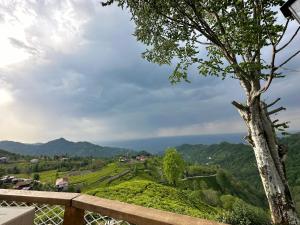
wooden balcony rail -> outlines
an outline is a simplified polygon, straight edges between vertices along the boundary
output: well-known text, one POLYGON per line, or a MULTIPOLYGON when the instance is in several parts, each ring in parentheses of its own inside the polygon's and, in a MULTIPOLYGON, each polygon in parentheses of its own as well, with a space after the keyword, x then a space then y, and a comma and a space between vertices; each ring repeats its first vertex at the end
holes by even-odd
MULTIPOLYGON (((173 213, 150 208, 143 207, 112 200, 104 199, 89 195, 74 193, 53 192, 31 191, 15 190, 5 189, 0 189, 0 201, 11 202, 17 202, 52 205, 60 205, 64 207, 63 225, 104 224, 103 221, 107 224, 124 224, 147 225, 225 225, 221 223, 173 213), (95 218, 91 223, 85 217, 85 212, 88 212, 99 214, 102 222, 98 222, 95 218), (105 222, 105 218, 114 218, 109 222, 105 222), (125 223, 120 222, 116 222, 116 220, 125 221, 125 223)), ((54 223, 52 219, 49 223, 42 223, 45 224, 51 224, 60 225, 60 223, 54 223)))

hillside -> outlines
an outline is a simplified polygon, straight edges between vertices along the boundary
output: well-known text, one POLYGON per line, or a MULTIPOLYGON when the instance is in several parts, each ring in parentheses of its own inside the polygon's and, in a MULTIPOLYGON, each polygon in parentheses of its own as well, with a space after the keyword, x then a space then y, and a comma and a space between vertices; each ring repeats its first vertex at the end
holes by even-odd
MULTIPOLYGON (((56 191, 55 182, 57 178, 67 177, 69 181, 69 186, 67 191, 75 192, 79 191, 85 193, 105 198, 114 199, 143 206, 155 208, 198 217, 216 220, 223 221, 224 215, 227 219, 224 222, 230 221, 230 213, 234 212, 234 218, 238 215, 245 217, 252 216, 258 217, 258 211, 261 216, 259 220, 268 221, 267 213, 261 208, 265 208, 262 198, 255 189, 246 184, 241 182, 235 178, 226 171, 215 166, 205 165, 185 165, 186 177, 181 177, 176 186, 169 185, 166 180, 162 172, 162 158, 157 156, 149 156, 146 161, 140 161, 132 157, 130 161, 122 162, 115 160, 102 161, 98 163, 92 159, 85 159, 86 163, 77 164, 84 158, 76 158, 65 161, 57 160, 47 157, 36 164, 28 164, 30 170, 25 170, 25 160, 19 164, 13 163, 5 165, 5 167, 13 166, 19 168, 18 173, 10 172, 5 173, 20 178, 34 178, 37 174, 41 183, 33 186, 34 190, 56 191), (47 170, 43 167, 51 165, 49 164, 57 164, 57 168, 52 167, 47 170), (237 210, 241 207, 245 208, 242 215, 237 210)), ((253 223, 256 225, 269 225, 269 223, 260 223, 253 223)), ((5 188, 13 188, 8 184, 3 184, 5 188)), ((238 222, 233 225, 243 225, 238 222)))
POLYGON ((0 157, 6 157, 10 159, 16 159, 22 157, 20 155, 13 153, 0 149, 0 157))
MULTIPOLYGON (((108 178, 103 174, 99 179, 98 185, 89 185, 90 188, 83 190, 88 194, 106 198, 113 199, 125 202, 168 211, 204 218, 215 220, 222 220, 221 218, 234 208, 246 207, 243 217, 249 217, 248 210, 256 211, 251 214, 259 218, 258 211, 261 215, 260 220, 268 220, 267 214, 259 207, 265 207, 259 194, 249 186, 238 181, 225 171, 212 166, 187 166, 186 169, 191 174, 192 170, 195 176, 208 173, 216 173, 216 176, 198 178, 185 180, 181 180, 177 186, 171 186, 167 184, 161 172, 162 162, 160 158, 151 158, 146 163, 128 164, 109 164, 108 167, 113 168, 113 172, 119 167, 119 175, 122 171, 129 169, 129 173, 110 182, 107 182, 108 178), (242 204, 237 206, 234 204, 242 204)), ((268 223, 255 223, 256 225, 261 224, 270 224, 268 223)))
POLYGON ((259 175, 256 167, 254 155, 251 147, 244 144, 234 144, 223 142, 219 144, 207 145, 198 144, 200 145, 189 145, 185 144, 177 147, 177 150, 182 154, 186 161, 194 163, 206 164, 211 165, 219 165, 220 167, 228 170, 235 176, 242 179, 247 179, 248 182, 252 184, 260 185, 258 179, 259 175))
MULTIPOLYGON (((190 162, 204 164, 219 165, 223 168, 228 170, 235 176, 252 184, 254 184, 260 187, 260 181, 252 148, 250 146, 243 144, 234 144, 223 142, 219 144, 207 145, 198 144, 200 145, 189 145, 185 144, 177 147, 177 150, 184 156, 185 160, 190 162)), ((286 165, 290 184, 295 185, 293 184, 300 183, 300 174, 299 176, 300 166, 299 162, 300 160, 300 133, 297 133, 281 139, 281 141, 289 146, 289 151, 287 160, 286 165)))
POLYGON ((9 141, 0 141, 0 149, 4 149, 9 152, 21 154, 26 155, 47 155, 51 156, 56 155, 65 155, 80 156, 85 157, 83 156, 104 157, 111 157, 116 155, 123 154, 126 152, 130 152, 130 150, 122 148, 110 147, 105 147, 97 145, 87 142, 72 142, 62 138, 45 143, 37 144, 26 144, 17 142, 9 141))
MULTIPOLYGON (((223 143, 211 145, 182 145, 177 147, 178 150, 188 162, 210 165, 217 165, 227 170, 240 180, 247 183, 258 190, 262 193, 263 191, 253 152, 250 146, 243 144, 234 144, 223 142, 223 143)), ((300 133, 296 133, 281 139, 280 141, 288 145, 289 149, 286 165, 287 174, 292 191, 297 204, 298 209, 300 212, 300 163, 300 133)))
POLYGON ((193 201, 188 197, 188 193, 175 188, 159 184, 152 181, 144 180, 134 180, 132 181, 127 181, 117 185, 106 187, 108 188, 99 188, 88 192, 88 194, 95 195, 99 197, 107 198, 121 201, 133 204, 137 204, 142 206, 160 209, 170 211, 177 213, 189 215, 203 218, 212 219, 216 220, 218 213, 223 210, 210 206, 199 199, 194 199, 193 201))

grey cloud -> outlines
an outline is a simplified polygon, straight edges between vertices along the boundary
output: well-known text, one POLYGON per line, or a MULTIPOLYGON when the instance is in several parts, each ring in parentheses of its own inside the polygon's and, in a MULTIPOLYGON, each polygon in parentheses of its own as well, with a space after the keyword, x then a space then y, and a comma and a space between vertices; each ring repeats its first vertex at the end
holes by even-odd
POLYGON ((23 42, 19 40, 12 37, 10 37, 8 38, 11 44, 17 48, 19 48, 23 49, 27 52, 31 54, 37 54, 38 52, 39 51, 35 48, 27 45, 23 42))
MULTIPOLYGON (((78 19, 84 17, 88 21, 79 29, 82 34, 78 41, 83 41, 83 45, 74 46, 74 50, 67 52, 52 49, 48 46, 44 46, 47 41, 47 26, 55 26, 55 22, 52 17, 53 11, 57 8, 62 7, 63 1, 54 1, 58 4, 45 5, 44 1, 30 5, 40 15, 46 26, 40 29, 37 24, 27 29, 27 37, 29 41, 32 36, 41 38, 39 48, 46 52, 39 60, 32 58, 17 67, 4 71, 6 80, 13 86, 16 104, 15 111, 19 112, 19 117, 33 124, 41 123, 39 133, 45 137, 62 136, 90 140, 118 139, 130 133, 130 138, 156 136, 159 130, 176 127, 187 127, 197 124, 216 123, 216 121, 241 121, 238 114, 230 103, 233 99, 241 102, 244 98, 237 81, 229 79, 222 80, 214 77, 200 77, 196 70, 191 70, 191 84, 183 83, 173 86, 168 82, 168 76, 173 69, 168 66, 158 66, 141 59, 141 54, 146 47, 138 43, 132 35, 133 31, 133 25, 129 20, 129 15, 117 8, 110 7, 104 9, 99 6, 86 1, 69 2, 76 11, 78 19)), ((275 81, 271 94, 264 97, 269 101, 278 96, 283 96, 286 105, 293 107, 299 102, 297 85, 298 79, 287 78, 279 82, 275 81)), ((17 46, 25 48, 27 47, 15 41, 17 46)), ((296 64, 290 64, 292 68, 297 68, 296 64)))

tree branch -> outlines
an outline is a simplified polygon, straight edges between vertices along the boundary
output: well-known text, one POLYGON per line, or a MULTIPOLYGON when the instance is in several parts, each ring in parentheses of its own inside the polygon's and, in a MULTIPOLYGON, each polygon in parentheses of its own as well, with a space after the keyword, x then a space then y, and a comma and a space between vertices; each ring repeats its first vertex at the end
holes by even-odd
POLYGON ((291 43, 298 33, 300 29, 300 25, 297 30, 296 30, 294 34, 288 42, 280 48, 275 51, 278 52, 279 52, 289 45, 291 43))
POLYGON ((268 115, 270 115, 274 114, 283 110, 285 110, 287 109, 283 107, 279 107, 281 108, 278 108, 269 112, 268 111, 268 115))
MULTIPOLYGON (((239 65, 235 57, 235 55, 230 54, 229 50, 219 38, 218 36, 207 23, 207 21, 203 20, 203 16, 201 15, 197 9, 197 7, 195 1, 193 1, 185 0, 184 2, 192 9, 194 14, 198 20, 198 21, 202 26, 205 31, 206 31, 207 35, 204 34, 205 37, 212 42, 217 46, 218 46, 223 53, 225 58, 227 59, 229 63, 235 65, 235 66, 239 71, 242 74, 247 78, 247 74, 242 69, 239 65)), ((195 21, 188 15, 183 11, 180 8, 176 7, 181 13, 182 15, 188 17, 190 21, 195 23, 195 21)), ((205 6, 203 6, 200 2, 196 2, 201 5, 201 9, 202 7, 205 11, 205 6)), ((241 79, 245 79, 246 78, 240 77, 241 79)), ((224 26, 221 23, 220 26, 224 26)), ((213 12, 209 12, 207 13, 211 13, 213 12)))
POLYGON ((244 112, 247 112, 248 111, 248 107, 243 105, 242 104, 235 101, 232 101, 232 105, 233 105, 240 110, 244 112))
POLYGON ((194 41, 196 42, 203 45, 215 45, 211 42, 204 42, 196 40, 194 41))
POLYGON ((252 59, 251 60, 251 62, 254 62, 256 58, 260 53, 260 51, 258 50, 256 52, 255 50, 255 54, 254 52, 252 59))
POLYGON ((276 67, 275 71, 276 70, 281 67, 287 63, 296 56, 300 53, 300 50, 295 53, 281 64, 277 67, 276 67))
POLYGON ((277 46, 280 42, 284 36, 290 21, 290 19, 287 19, 287 20, 282 33, 280 37, 276 43, 275 45, 277 46))
POLYGON ((281 100, 281 98, 277 98, 277 99, 265 107, 267 108, 271 107, 277 103, 277 102, 281 100))
POLYGON ((274 125, 272 126, 275 128, 283 127, 284 128, 289 128, 288 123, 289 122, 286 122, 282 123, 274 125))
POLYGON ((265 85, 260 89, 259 94, 266 92, 270 86, 274 77, 274 73, 276 70, 275 64, 276 54, 276 49, 275 45, 273 45, 272 50, 271 68, 270 74, 267 81, 265 85))

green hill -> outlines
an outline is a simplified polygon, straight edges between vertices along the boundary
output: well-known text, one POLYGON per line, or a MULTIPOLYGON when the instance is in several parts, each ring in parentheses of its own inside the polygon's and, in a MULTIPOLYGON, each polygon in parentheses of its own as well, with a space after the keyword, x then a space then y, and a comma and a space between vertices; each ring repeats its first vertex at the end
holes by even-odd
MULTIPOLYGON (((124 162, 110 160, 102 163, 100 167, 94 169, 91 167, 83 167, 79 170, 61 170, 55 169, 38 172, 41 185, 35 187, 35 190, 55 190, 55 180, 60 177, 68 177, 69 181, 69 192, 79 191, 105 198, 113 199, 144 206, 204 218, 229 222, 228 218, 239 216, 244 217, 252 216, 251 221, 258 216, 257 212, 261 215, 262 221, 268 221, 267 213, 260 208, 265 208, 262 198, 255 189, 233 177, 230 173, 216 166, 210 165, 185 164, 185 176, 178 181, 176 186, 172 186, 167 183, 162 172, 162 158, 157 156, 149 156, 146 161, 140 161, 133 158, 124 162), (239 211, 241 207, 244 207, 243 212, 239 211)), ((13 174, 18 177, 27 178, 32 177, 32 174, 27 173, 23 174, 13 174)), ((254 225, 262 225, 269 224, 259 222, 254 225)), ((239 223, 234 223, 234 225, 242 225, 239 223)), ((71 164, 76 162, 69 161, 71 164)))
MULTIPOLYGON (((177 147, 177 150, 182 154, 186 161, 194 163, 198 163, 208 165, 216 165, 227 170, 240 180, 247 183, 259 191, 256 193, 263 193, 263 190, 257 168, 252 148, 250 146, 243 144, 234 144, 223 142, 223 143, 211 145, 182 145, 177 147)), ((286 163, 287 174, 291 188, 297 203, 298 210, 300 211, 300 137, 300 133, 296 133, 281 139, 280 141, 288 145, 289 147, 288 157, 286 163)))
POLYGON ((21 158, 22 156, 18 154, 12 153, 8 151, 0 149, 0 157, 6 157, 10 159, 14 159, 13 160, 21 158))
POLYGON ((144 180, 135 180, 131 181, 127 181, 120 184, 104 188, 100 188, 87 192, 90 194, 105 198, 113 199, 125 202, 144 206, 173 212, 183 214, 205 218, 212 219, 216 219, 219 214, 222 210, 218 208, 210 206, 204 203, 198 199, 191 199, 187 192, 171 187, 159 184, 152 181, 144 180))
MULTIPOLYGON (((266 208, 263 199, 263 195, 258 194, 257 191, 245 183, 239 181, 226 171, 217 167, 208 165, 186 165, 186 169, 189 179, 181 179, 178 183, 176 187, 168 185, 162 173, 162 159, 158 157, 153 157, 142 163, 138 162, 122 163, 111 163, 102 169, 105 173, 100 171, 84 175, 75 179, 70 177, 71 183, 76 186, 75 180, 84 183, 84 192, 96 196, 159 209, 193 216, 215 220, 221 220, 230 214, 234 208, 246 207, 244 213, 243 217, 247 217, 250 209, 252 214, 264 221, 268 221, 267 213, 260 207, 266 208), (96 178, 98 173, 98 178, 93 182, 89 182, 91 177, 96 178), (113 176, 107 176, 109 170, 113 172, 113 176), (236 202, 237 206, 234 206, 236 202)), ((257 225, 262 224, 269 224, 267 223, 257 223, 257 225)))
POLYGON ((243 144, 234 144, 223 142, 219 144, 207 145, 182 145, 177 147, 177 149, 183 156, 186 161, 194 163, 198 163, 208 165, 218 165, 223 168, 229 171, 236 177, 245 180, 250 183, 260 187, 259 176, 256 165, 254 156, 253 151, 250 146, 243 144))

